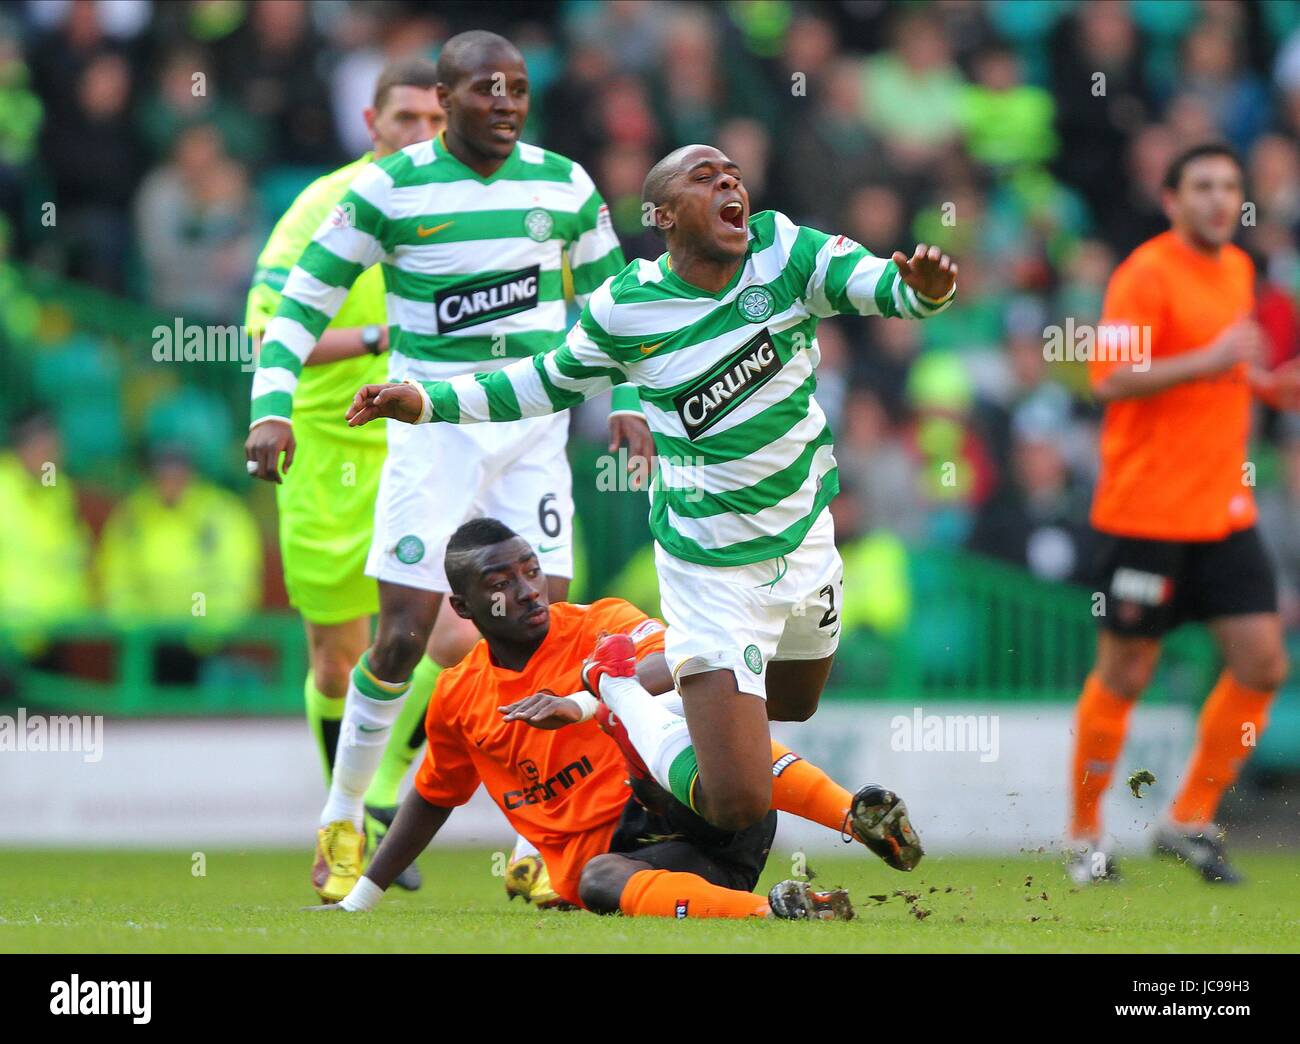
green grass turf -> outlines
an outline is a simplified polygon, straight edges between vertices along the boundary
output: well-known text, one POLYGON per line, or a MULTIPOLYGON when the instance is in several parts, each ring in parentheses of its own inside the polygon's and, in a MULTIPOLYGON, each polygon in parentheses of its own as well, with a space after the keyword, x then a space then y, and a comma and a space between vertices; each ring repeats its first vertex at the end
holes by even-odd
MULTIPOLYGON (((929 858, 911 875, 891 871, 859 849, 810 859, 820 884, 848 886, 859 913, 853 923, 792 923, 633 919, 538 910, 506 900, 489 851, 433 848, 420 860, 427 885, 417 894, 392 891, 370 915, 300 912, 312 898, 306 883, 310 852, 259 851, 207 853, 206 876, 193 876, 188 852, 0 851, 0 952, 892 952, 937 951, 979 952, 1066 951, 1092 952, 1293 951, 1300 949, 1300 855, 1291 852, 1243 853, 1238 859, 1250 882, 1239 888, 1211 888, 1180 865, 1146 859, 1127 859, 1125 883, 1073 889, 1052 857, 929 858), (892 894, 902 888, 917 899, 892 894)), ((789 874, 789 853, 774 852, 761 888, 789 874)))

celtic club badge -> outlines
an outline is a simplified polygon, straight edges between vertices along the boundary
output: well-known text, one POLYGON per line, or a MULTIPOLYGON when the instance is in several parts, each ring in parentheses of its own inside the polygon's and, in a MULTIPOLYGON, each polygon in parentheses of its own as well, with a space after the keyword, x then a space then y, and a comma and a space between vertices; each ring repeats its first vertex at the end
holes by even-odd
POLYGON ((752 286, 741 292, 737 299, 737 306, 740 313, 749 323, 760 323, 766 321, 774 312, 774 299, 772 293, 764 286, 752 286))
POLYGON ((761 674, 763 665, 762 658, 760 651, 756 645, 750 644, 744 651, 743 655, 746 664, 754 674, 761 674))
POLYGON ((554 225, 554 219, 548 211, 542 208, 534 208, 525 215, 524 222, 525 228, 530 238, 538 242, 544 242, 551 237, 554 225))
POLYGON ((398 560, 404 564, 417 564, 423 557, 426 550, 421 539, 414 535, 408 535, 401 538, 397 543, 395 550, 395 554, 398 560))

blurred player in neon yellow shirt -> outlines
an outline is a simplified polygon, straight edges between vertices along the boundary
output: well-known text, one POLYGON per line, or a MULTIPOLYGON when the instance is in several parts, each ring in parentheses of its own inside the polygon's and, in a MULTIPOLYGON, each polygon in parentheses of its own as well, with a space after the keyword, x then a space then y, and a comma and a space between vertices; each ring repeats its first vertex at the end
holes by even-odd
MULTIPOLYGON (((382 271, 377 264, 359 275, 306 364, 293 396, 295 446, 292 469, 284 470, 277 491, 284 576, 290 600, 305 620, 311 667, 306 683, 307 714, 329 780, 351 669, 370 644, 370 618, 378 609, 377 584, 364 571, 373 533, 375 497, 386 454, 386 432, 348 428, 343 416, 358 385, 388 378, 388 332, 382 271)), ((372 106, 363 113, 375 150, 307 186, 279 221, 260 255, 247 306, 246 325, 250 336, 260 339, 279 306, 285 280, 323 222, 329 219, 356 175, 372 161, 435 136, 446 121, 436 96, 436 66, 421 58, 387 65, 377 82, 372 106)), ((423 740, 423 700, 414 699, 392 733, 379 768, 366 795, 369 833, 377 844, 396 804, 399 783, 423 740)), ((397 882, 404 887, 419 887, 414 866, 397 882)), ((432 676, 421 687, 425 699, 432 690, 432 676)), ((437 671, 426 657, 426 671, 437 671)))

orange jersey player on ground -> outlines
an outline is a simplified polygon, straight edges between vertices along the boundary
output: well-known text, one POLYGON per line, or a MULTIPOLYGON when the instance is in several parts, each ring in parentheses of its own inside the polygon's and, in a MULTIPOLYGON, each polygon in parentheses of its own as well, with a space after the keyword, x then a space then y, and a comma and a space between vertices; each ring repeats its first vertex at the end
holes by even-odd
POLYGON ((1251 747, 1242 738, 1263 731, 1271 698, 1285 677, 1287 666, 1271 568, 1255 528, 1256 512, 1246 454, 1254 396, 1282 409, 1295 407, 1299 382, 1295 365, 1268 372, 1259 368, 1264 336, 1254 320, 1253 264, 1232 242, 1244 199, 1240 163, 1229 148, 1210 144, 1189 150, 1173 163, 1165 181, 1164 204, 1172 228, 1139 246, 1114 272, 1106 294, 1090 376, 1097 399, 1106 405, 1101 434, 1101 469, 1090 518, 1098 534, 1097 583, 1106 600, 1095 665, 1079 702, 1072 773, 1071 876, 1081 883, 1117 876, 1115 864, 1101 838, 1099 805, 1122 747, 1131 708, 1152 678, 1164 634, 1186 620, 1206 621, 1225 658, 1226 668, 1202 710, 1197 744, 1164 824, 1156 834, 1157 852, 1177 856, 1213 882, 1237 880, 1212 819, 1223 792, 1234 780, 1251 747))
POLYGON ((426 718, 428 747, 412 788, 367 871, 336 909, 354 911, 372 908, 399 870, 424 848, 454 809, 482 784, 516 830, 535 846, 546 863, 554 892, 574 907, 633 915, 845 919, 853 915, 847 892, 816 892, 806 882, 783 881, 765 898, 754 893, 776 830, 776 809, 788 810, 856 838, 897 869, 912 869, 923 853, 901 800, 876 785, 851 795, 815 767, 780 745, 773 743, 774 810, 758 824, 732 834, 710 825, 650 780, 618 722, 597 723, 598 700, 584 691, 605 674, 636 677, 649 693, 666 693, 673 685, 663 653, 664 626, 621 599, 605 599, 590 605, 546 602, 546 579, 529 544, 495 519, 477 519, 463 525, 447 544, 446 561, 453 608, 485 635, 464 660, 439 678, 426 718))

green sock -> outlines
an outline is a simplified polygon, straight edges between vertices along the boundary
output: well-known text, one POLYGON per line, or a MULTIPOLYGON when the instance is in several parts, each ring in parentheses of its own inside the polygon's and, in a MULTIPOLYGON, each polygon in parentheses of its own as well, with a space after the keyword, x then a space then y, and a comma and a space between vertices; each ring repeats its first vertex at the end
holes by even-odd
POLYGON ((400 785, 423 742, 423 723, 428 703, 441 668, 425 654, 412 675, 410 690, 393 726, 380 763, 365 795, 365 804, 378 807, 391 807, 397 804, 400 785))
POLYGON ((694 791, 698 778, 698 768, 696 755, 693 746, 688 746, 675 757, 669 768, 670 791, 675 798, 693 811, 697 811, 694 800, 694 791))
POLYGON ((305 705, 308 724, 321 756, 326 784, 330 783, 346 699, 332 699, 326 696, 315 686, 313 673, 309 671, 305 685, 305 705))

